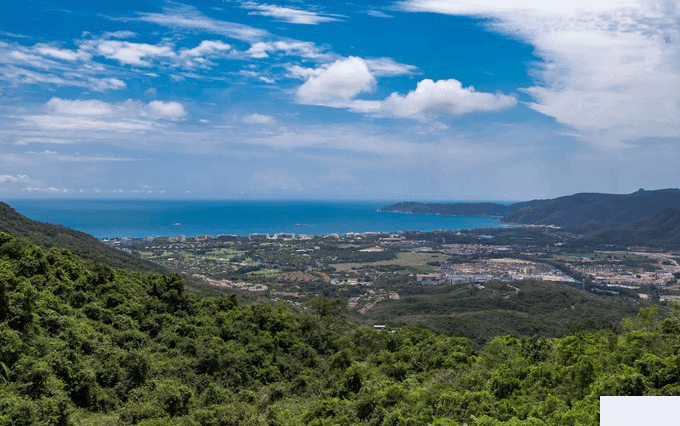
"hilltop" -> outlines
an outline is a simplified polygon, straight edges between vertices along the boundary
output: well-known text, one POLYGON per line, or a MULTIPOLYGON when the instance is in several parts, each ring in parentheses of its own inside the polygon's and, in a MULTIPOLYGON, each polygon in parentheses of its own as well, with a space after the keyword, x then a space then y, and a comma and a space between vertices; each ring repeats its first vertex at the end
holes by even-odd
POLYGON ((10 205, 0 201, 0 232, 4 232, 14 236, 23 238, 35 245, 47 250, 53 247, 64 248, 74 253, 82 259, 100 262, 115 268, 134 270, 144 272, 163 272, 164 268, 106 245, 91 235, 62 226, 40 222, 30 219, 18 213, 10 205))

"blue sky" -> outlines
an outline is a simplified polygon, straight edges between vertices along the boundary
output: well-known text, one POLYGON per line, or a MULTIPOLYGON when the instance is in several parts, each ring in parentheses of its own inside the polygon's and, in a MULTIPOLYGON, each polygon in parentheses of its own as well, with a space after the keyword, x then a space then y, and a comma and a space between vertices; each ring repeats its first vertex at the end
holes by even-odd
POLYGON ((554 197, 579 192, 628 192, 678 186, 680 171, 680 10, 676 1, 597 0, 548 3, 531 0, 407 0, 356 2, 207 0, 202 2, 122 1, 110 2, 30 1, 0 2, 0 198, 111 198, 513 200, 554 197))

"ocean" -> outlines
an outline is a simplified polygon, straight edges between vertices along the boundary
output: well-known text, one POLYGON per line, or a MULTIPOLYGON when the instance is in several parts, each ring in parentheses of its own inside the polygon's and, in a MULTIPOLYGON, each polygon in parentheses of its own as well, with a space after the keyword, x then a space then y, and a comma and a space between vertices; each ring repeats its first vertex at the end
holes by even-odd
POLYGON ((315 201, 246 201, 94 200, 10 200, 6 202, 20 213, 34 220, 58 224, 84 232, 99 238, 127 237, 135 238, 184 235, 188 237, 199 235, 237 234, 243 236, 253 233, 288 233, 314 235, 354 232, 364 232, 429 231, 442 229, 455 230, 504 227, 495 217, 458 217, 377 212, 378 209, 391 203, 375 202, 315 201))

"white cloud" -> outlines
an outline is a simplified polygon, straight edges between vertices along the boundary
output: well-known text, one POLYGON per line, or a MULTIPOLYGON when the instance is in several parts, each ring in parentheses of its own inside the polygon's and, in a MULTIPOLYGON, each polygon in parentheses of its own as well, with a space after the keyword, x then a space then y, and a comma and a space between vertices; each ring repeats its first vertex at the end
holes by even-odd
POLYGON ((390 77, 404 75, 410 75, 414 74, 419 70, 416 66, 404 64, 397 62, 391 58, 375 58, 371 59, 364 59, 364 61, 374 76, 385 76, 390 77))
POLYGON ((241 24, 209 18, 200 13, 196 8, 183 5, 174 7, 165 8, 163 13, 143 13, 139 15, 138 20, 168 27, 189 30, 199 30, 222 35, 239 40, 251 42, 257 41, 269 36, 267 31, 241 24))
POLYGON ((46 103, 47 108, 53 112, 60 115, 94 116, 110 115, 113 111, 113 106, 105 102, 97 100, 68 100, 54 97, 46 103))
POLYGON ((46 187, 26 187, 23 191, 30 192, 52 193, 71 193, 75 191, 66 188, 46 187))
POLYGON ((516 105, 516 98, 501 94, 495 94, 476 92, 473 87, 463 88, 461 82, 454 79, 434 81, 427 79, 418 82, 416 89, 403 96, 396 93, 391 94, 382 104, 380 112, 388 116, 397 117, 426 119, 442 115, 459 115, 474 112, 489 112, 508 108, 516 105))
POLYGON ((108 71, 105 67, 94 63, 90 54, 83 49, 75 50, 62 49, 56 46, 44 44, 37 44, 33 46, 25 46, 0 42, 0 81, 4 81, 13 86, 28 84, 44 84, 62 86, 80 87, 95 91, 118 90, 125 88, 127 84, 120 78, 101 76, 108 71))
POLYGON ((276 122, 273 117, 266 115, 255 113, 242 117, 242 121, 247 124, 256 125, 270 125, 276 122))
POLYGON ((190 49, 183 50, 181 53, 182 56, 190 56, 197 57, 209 55, 217 52, 221 52, 226 51, 231 49, 231 46, 228 44, 218 40, 203 40, 197 47, 190 49))
POLYGON ((311 76, 317 76, 321 71, 320 69, 308 68, 293 64, 294 65, 289 65, 285 68, 288 70, 288 77, 292 78, 305 80, 311 76))
POLYGON ((251 10, 250 14, 254 14, 272 17, 279 20, 295 24, 316 25, 320 23, 338 21, 339 16, 333 15, 325 15, 312 11, 298 9, 267 4, 258 4, 254 2, 245 2, 241 4, 243 8, 251 10))
POLYGON ((186 112, 181 104, 177 102, 152 101, 147 104, 138 101, 128 100, 117 104, 94 100, 69 100, 54 97, 45 104, 46 114, 32 114, 20 116, 23 126, 48 131, 84 131, 107 132, 141 132, 155 129, 163 124, 157 120, 166 120, 175 121, 187 116, 186 112))
POLYGON ((114 90, 118 90, 123 89, 127 86, 125 82, 117 78, 88 78, 89 87, 93 90, 97 91, 114 90))
POLYGON ((154 116, 161 118, 173 120, 181 119, 187 115, 185 110, 181 103, 175 102, 152 101, 147 105, 150 110, 154 116))
POLYGON ((54 58, 62 60, 71 61, 75 61, 79 59, 89 59, 89 55, 84 52, 80 51, 76 51, 67 49, 63 49, 56 47, 44 44, 36 44, 35 48, 37 52, 44 56, 48 56, 54 58))
POLYGON ((174 58, 176 55, 171 46, 163 45, 153 45, 145 43, 134 43, 125 41, 111 40, 103 40, 96 43, 96 52, 101 55, 107 58, 116 60, 122 64, 150 67, 151 63, 146 59, 153 58, 174 58))
POLYGON ((120 30, 122 31, 108 32, 104 33, 101 38, 114 38, 123 39, 132 38, 137 36, 137 33, 130 31, 124 30, 120 30))
POLYGON ((515 98, 507 95, 476 92, 473 87, 463 88, 461 83, 455 79, 435 81, 425 79, 418 83, 416 89, 403 96, 395 92, 383 101, 356 99, 359 94, 372 91, 376 84, 376 80, 368 65, 372 65, 378 69, 378 73, 390 75, 385 70, 399 69, 403 71, 412 70, 409 66, 402 66, 390 60, 375 60, 371 63, 357 57, 339 60, 323 68, 312 70, 291 66, 288 70, 294 75, 307 77, 306 81, 297 89, 296 98, 299 103, 352 109, 352 111, 399 118, 408 118, 424 120, 434 118, 441 115, 457 115, 474 112, 484 112, 495 111, 514 106, 516 102, 515 98))
POLYGON ((129 157, 110 156, 90 155, 83 155, 78 153, 74 154, 65 154, 56 152, 54 151, 46 150, 41 152, 27 152, 26 154, 31 156, 38 161, 45 160, 50 162, 54 161, 71 162, 121 162, 138 161, 138 159, 129 157))
POLYGON ((319 48, 310 42, 290 41, 276 41, 274 42, 259 42, 253 43, 248 51, 246 51, 246 54, 253 58, 267 58, 270 53, 282 52, 286 55, 292 55, 299 56, 310 59, 316 59, 326 57, 319 48))
POLYGON ((372 91, 376 84, 376 80, 371 73, 365 61, 357 57, 351 57, 339 60, 318 71, 317 75, 311 75, 298 89, 296 94, 298 102, 306 104, 313 104, 344 107, 355 97, 360 93, 372 91))
POLYGON ((365 13, 370 16, 380 18, 393 18, 393 16, 386 13, 382 11, 373 9, 368 9, 365 13))
POLYGON ((3 184, 8 182, 13 183, 25 183, 30 181, 29 177, 26 175, 0 175, 0 184, 3 184))
POLYGON ((411 0, 398 3, 403 10, 431 12, 491 18, 489 28, 520 38, 535 47, 535 54, 544 60, 534 69, 535 85, 525 90, 534 99, 529 105, 533 109, 577 130, 580 137, 604 148, 624 147, 631 141, 648 137, 676 138, 680 131, 680 66, 680 9, 675 1, 653 0, 579 0, 568 2, 552 2, 483 0, 479 1, 411 0))

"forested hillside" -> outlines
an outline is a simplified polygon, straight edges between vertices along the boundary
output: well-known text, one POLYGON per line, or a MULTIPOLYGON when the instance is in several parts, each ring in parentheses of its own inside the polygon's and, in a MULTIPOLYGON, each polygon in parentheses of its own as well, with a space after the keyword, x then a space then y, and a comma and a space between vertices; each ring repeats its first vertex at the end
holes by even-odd
POLYGON ((5 203, 0 202, 0 231, 16 236, 24 238, 32 243, 45 249, 55 247, 68 249, 84 259, 102 262, 117 268, 134 270, 146 272, 164 272, 163 268, 156 264, 144 260, 115 249, 104 244, 91 235, 62 226, 32 220, 18 213, 5 203))
POLYGON ((399 425, 598 424, 599 395, 680 395, 680 313, 672 308, 661 317, 649 308, 620 327, 556 338, 502 336, 479 348, 465 338, 440 335, 414 328, 376 330, 343 321, 343 302, 335 299, 315 299, 298 313, 285 304, 242 304, 234 296, 202 297, 186 293, 182 279, 176 275, 142 275, 103 266, 88 267, 69 251, 54 248, 47 251, 5 234, 0 234, 0 425, 67 424, 112 425, 126 424, 169 425, 327 425, 344 424, 399 425))

